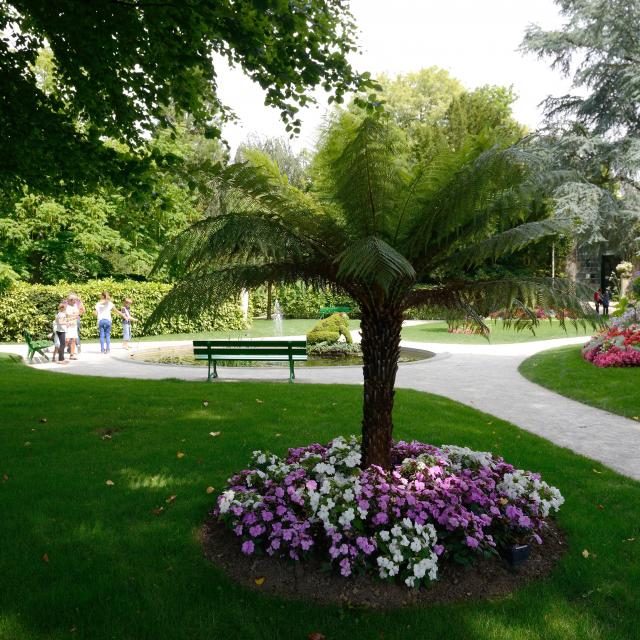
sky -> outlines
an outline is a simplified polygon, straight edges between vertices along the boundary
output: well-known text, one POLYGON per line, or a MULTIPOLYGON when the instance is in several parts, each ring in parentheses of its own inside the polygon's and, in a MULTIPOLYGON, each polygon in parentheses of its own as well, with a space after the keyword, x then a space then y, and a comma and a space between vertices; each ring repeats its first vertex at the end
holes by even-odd
MULTIPOLYGON (((515 118, 532 129, 536 129, 542 122, 541 102, 549 95, 562 95, 570 91, 570 81, 549 67, 549 62, 517 51, 527 25, 535 23, 547 29, 560 27, 562 21, 553 0, 396 0, 351 0, 351 9, 360 30, 361 53, 350 57, 357 70, 394 75, 410 72, 434 65, 445 69, 470 89, 487 84, 513 86, 518 98, 513 107, 515 118)), ((237 123, 226 125, 222 133, 233 150, 252 133, 264 136, 287 136, 278 111, 264 106, 264 98, 261 89, 247 78, 240 69, 230 69, 223 60, 218 60, 217 68, 220 98, 234 110, 239 119, 237 123)), ((315 94, 319 105, 301 110, 303 125, 301 134, 290 141, 293 149, 313 148, 318 128, 327 109, 326 94, 320 90, 315 94)))

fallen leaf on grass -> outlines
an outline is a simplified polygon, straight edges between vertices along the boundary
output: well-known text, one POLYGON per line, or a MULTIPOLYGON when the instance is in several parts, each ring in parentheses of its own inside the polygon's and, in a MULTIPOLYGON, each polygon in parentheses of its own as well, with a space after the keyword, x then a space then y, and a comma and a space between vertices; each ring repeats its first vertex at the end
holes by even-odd
POLYGON ((281 433, 277 433, 276 432, 275 437, 281 437, 282 434, 281 433))
POLYGON ((179 459, 184 458, 186 454, 184 452, 178 451, 176 455, 177 458, 179 459))
POLYGON ((166 499, 166 503, 169 504, 171 504, 176 500, 177 496, 178 495, 171 495, 166 499))
POLYGON ((152 512, 154 515, 158 516, 162 515, 163 512, 164 514, 164 507, 158 507, 160 508, 153 509, 152 512))
POLYGON ((263 400, 259 399, 256 399, 256 403, 261 404, 263 404, 263 400))
POLYGON ((3 474, 2 478, 3 482, 5 482, 9 480, 9 478, 8 474, 3 474))
POLYGON ((109 434, 104 434, 102 437, 103 440, 109 440, 113 437, 109 434))
POLYGON ((26 441, 24 444, 25 447, 29 447, 31 446, 31 442, 30 441, 26 441))
POLYGON ((209 403, 209 401, 207 400, 203 400, 202 403, 204 407, 208 407, 209 403))
POLYGON ((640 421, 640 416, 633 416, 632 419, 638 421, 640 421))
POLYGON ((630 538, 625 539, 622 541, 628 542, 632 542, 636 540, 635 536, 630 538))
POLYGON ((44 417, 40 419, 40 422, 43 423, 47 423, 48 419, 47 421, 47 418, 44 418, 44 417))
POLYGON ((220 435, 221 433, 220 431, 216 431, 214 432, 210 432, 209 435, 213 437, 216 437, 220 435))
POLYGON ((262 577, 255 578, 254 581, 257 586, 259 586, 263 585, 265 581, 265 577, 262 576, 262 577))
POLYGON ((597 507, 600 510, 604 510, 604 505, 600 504, 598 504, 597 507))
POLYGON ((584 549, 581 553, 581 554, 585 559, 590 557, 590 555, 591 555, 587 549, 584 549))
POLYGON ((111 480, 109 479, 104 483, 108 486, 114 486, 115 483, 111 480))
POLYGON ((49 557, 47 553, 44 553, 42 557, 42 559, 45 563, 49 563, 49 557))
POLYGON ((308 640, 326 640, 326 636, 321 633, 317 632, 313 632, 308 634, 308 640))
POLYGON ((597 474, 602 474, 602 472, 595 469, 595 468, 591 470, 593 471, 593 472, 597 474))
POLYGON ((215 491, 214 487, 210 486, 206 488, 206 493, 209 494, 213 493, 215 491))

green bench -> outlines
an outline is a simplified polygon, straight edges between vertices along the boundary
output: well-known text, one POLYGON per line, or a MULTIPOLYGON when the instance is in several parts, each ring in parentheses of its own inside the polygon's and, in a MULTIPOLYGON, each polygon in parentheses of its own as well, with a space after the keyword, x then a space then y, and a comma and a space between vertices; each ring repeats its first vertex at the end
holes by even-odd
POLYGON ((34 340, 30 333, 28 331, 24 331, 23 333, 28 349, 27 359, 32 362, 34 356, 37 352, 48 361, 49 359, 44 350, 52 346, 52 342, 49 340, 34 340))
POLYGON ((320 308, 320 319, 324 318, 335 313, 344 313, 349 314, 352 308, 344 306, 345 307, 324 307, 320 308))
POLYGON ((208 360, 208 381, 218 377, 217 370, 217 361, 289 361, 289 382, 291 383, 295 380, 294 362, 307 360, 306 340, 246 340, 199 340, 193 341, 193 352, 196 360, 208 360))

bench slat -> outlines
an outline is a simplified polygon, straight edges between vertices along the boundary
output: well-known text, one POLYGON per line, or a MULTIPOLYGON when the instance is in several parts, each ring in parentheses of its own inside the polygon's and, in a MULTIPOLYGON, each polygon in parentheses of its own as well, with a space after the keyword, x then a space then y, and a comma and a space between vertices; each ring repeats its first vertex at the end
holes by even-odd
MULTIPOLYGON (((240 360, 249 361, 253 360, 270 361, 288 361, 290 356, 284 355, 277 356, 271 355, 267 356, 259 355, 215 355, 211 354, 211 360, 225 361, 228 360, 240 360)), ((293 355, 292 358, 295 361, 307 361, 307 355, 293 355)), ((202 354, 196 354, 193 359, 200 360, 208 360, 210 356, 202 354)))
POLYGON ((286 348, 282 349, 269 348, 263 349, 235 348, 212 348, 206 349, 199 348, 194 349, 194 353, 203 354, 211 354, 216 356, 233 355, 246 355, 279 356, 287 356, 291 353, 292 355, 306 355, 306 349, 292 349, 291 352, 286 348))
POLYGON ((265 347, 278 347, 285 348, 290 345, 293 347, 302 347, 306 348, 306 340, 259 340, 197 340, 193 341, 193 347, 205 347, 209 346, 218 347, 250 347, 254 348, 265 347))

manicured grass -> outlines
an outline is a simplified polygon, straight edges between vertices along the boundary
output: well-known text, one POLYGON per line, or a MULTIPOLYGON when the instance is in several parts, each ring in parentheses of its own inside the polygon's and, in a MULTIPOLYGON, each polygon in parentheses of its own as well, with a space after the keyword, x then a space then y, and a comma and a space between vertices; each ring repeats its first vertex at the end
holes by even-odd
POLYGON ((570 322, 566 323, 566 331, 561 326, 559 322, 544 320, 535 328, 535 335, 529 330, 516 331, 512 328, 506 329, 501 320, 494 321, 486 321, 491 330, 489 343, 483 336, 470 334, 461 334, 449 333, 446 322, 437 322, 403 328, 402 334, 403 340, 440 343, 481 344, 498 344, 515 343, 581 336, 590 336, 594 331, 590 328, 574 327, 570 322))
POLYGON ((519 372, 532 381, 556 392, 587 404, 632 418, 640 419, 640 368, 600 368, 582 359, 580 347, 573 346, 556 349, 539 353, 525 360, 520 367, 519 372))
POLYGON ((222 487, 227 476, 247 463, 252 450, 266 447, 280 454, 292 446, 358 431, 361 411, 360 387, 245 383, 197 383, 87 378, 37 371, 3 358, 0 362, 1 413, 0 432, 0 636, 4 640, 40 640, 84 638, 93 640, 303 639, 316 630, 331 640, 432 638, 442 640, 635 639, 640 615, 640 484, 499 420, 442 398, 409 391, 397 392, 396 436, 496 451, 520 467, 540 471, 548 481, 560 487, 567 500, 558 519, 568 535, 569 552, 548 580, 527 586, 506 598, 384 613, 346 607, 324 607, 275 599, 234 584, 203 558, 197 532, 215 498, 205 492, 207 486, 222 487), (100 429, 118 429, 111 439, 102 439, 100 429), (162 516, 152 511, 164 506, 162 516))
MULTIPOLYGON (((275 336, 275 324, 273 320, 259 319, 254 319, 250 328, 242 331, 230 331, 206 332, 183 334, 174 334, 162 336, 149 336, 139 339, 143 341, 176 340, 211 339, 216 338, 262 338, 275 336)), ((318 319, 283 319, 283 335, 305 335, 318 321, 318 319)), ((358 329, 360 324, 359 320, 350 320, 350 330, 358 329)), ((134 342, 138 339, 134 338, 134 342)))

